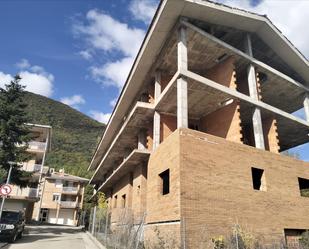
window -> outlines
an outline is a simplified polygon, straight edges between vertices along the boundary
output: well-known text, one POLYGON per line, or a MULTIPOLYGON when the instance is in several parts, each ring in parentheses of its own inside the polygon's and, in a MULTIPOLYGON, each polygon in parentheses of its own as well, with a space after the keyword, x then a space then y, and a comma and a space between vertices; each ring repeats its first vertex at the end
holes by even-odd
POLYGON ((60 200, 60 195, 61 194, 55 193, 53 195, 53 201, 56 202, 60 200))
POLYGON ((287 248, 301 248, 300 245, 300 240, 302 236, 305 231, 306 230, 296 229, 284 229, 285 238, 286 242, 287 248))
POLYGON ((139 184, 137 187, 137 194, 140 195, 140 188, 141 188, 139 184))
POLYGON ((298 178, 300 192, 301 196, 305 197, 309 197, 309 180, 307 179, 302 178, 298 178))
POLYGON ((263 169, 253 168, 251 168, 252 172, 253 189, 261 191, 266 191, 266 183, 265 174, 263 169))
POLYGON ((125 208, 126 206, 126 194, 122 195, 122 208, 125 208))
POLYGON ((117 195, 115 195, 114 198, 114 208, 117 208, 117 195))
POLYGON ((159 175, 161 182, 161 191, 162 195, 165 195, 169 193, 170 191, 170 174, 169 169, 168 169, 163 172, 159 174, 159 175))

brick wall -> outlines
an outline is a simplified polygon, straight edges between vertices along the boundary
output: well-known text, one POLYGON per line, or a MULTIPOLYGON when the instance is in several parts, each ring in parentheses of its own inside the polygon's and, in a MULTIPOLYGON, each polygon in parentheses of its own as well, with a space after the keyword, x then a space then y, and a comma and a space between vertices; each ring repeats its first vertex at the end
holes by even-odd
POLYGON ((236 89, 236 75, 234 63, 235 63, 235 59, 231 56, 218 64, 212 68, 206 71, 205 76, 207 78, 225 86, 231 88, 236 89))
POLYGON ((279 142, 277 127, 277 121, 275 118, 269 117, 271 118, 264 119, 263 122, 263 128, 265 145, 265 149, 272 152, 277 153, 279 153, 280 149, 279 142))
POLYGON ((225 138, 230 141, 239 142, 237 143, 242 143, 241 121, 240 116, 239 106, 238 102, 234 102, 226 106, 200 119, 200 130, 209 134, 225 138))
POLYGON ((198 248, 201 240, 205 236, 209 238, 227 234, 235 223, 238 223, 258 236, 262 236, 267 243, 280 240, 284 237, 284 228, 309 229, 309 208, 309 198, 301 197, 298 184, 297 177, 309 178, 309 164, 292 158, 256 149, 249 146, 231 142, 220 138, 203 133, 186 129, 180 129, 180 172, 181 217, 185 219, 186 229, 187 248, 198 248), (267 191, 254 190, 252 183, 251 167, 261 168, 265 172, 267 191))
POLYGON ((147 184, 147 217, 146 219, 147 223, 152 223, 164 221, 172 221, 180 219, 180 212, 179 177, 179 146, 176 145, 179 144, 179 136, 177 132, 176 132, 171 135, 165 140, 160 145, 151 155, 148 163, 147 184), (168 169, 170 170, 170 193, 166 195, 162 195, 161 180, 159 174, 168 169))
POLYGON ((163 114, 161 114, 160 117, 160 142, 164 141, 169 135, 177 129, 177 117, 175 116, 163 114))

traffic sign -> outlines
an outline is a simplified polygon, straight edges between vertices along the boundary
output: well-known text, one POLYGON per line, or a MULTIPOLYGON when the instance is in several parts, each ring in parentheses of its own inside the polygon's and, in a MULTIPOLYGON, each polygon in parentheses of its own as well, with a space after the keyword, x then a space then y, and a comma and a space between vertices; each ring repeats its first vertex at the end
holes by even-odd
POLYGON ((4 196, 6 196, 10 194, 12 190, 11 186, 7 184, 5 184, 1 186, 0 189, 0 194, 4 196))

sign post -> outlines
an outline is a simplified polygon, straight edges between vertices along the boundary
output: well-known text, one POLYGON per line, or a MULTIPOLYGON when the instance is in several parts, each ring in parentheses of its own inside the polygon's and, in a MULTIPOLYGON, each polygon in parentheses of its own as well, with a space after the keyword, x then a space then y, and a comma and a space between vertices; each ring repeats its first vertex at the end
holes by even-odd
POLYGON ((0 191, 2 197, 2 201, 0 209, 0 221, 1 219, 3 210, 6 197, 11 191, 12 190, 10 186, 8 185, 10 181, 12 170, 13 167, 11 163, 7 178, 6 183, 6 184, 1 186, 0 191))

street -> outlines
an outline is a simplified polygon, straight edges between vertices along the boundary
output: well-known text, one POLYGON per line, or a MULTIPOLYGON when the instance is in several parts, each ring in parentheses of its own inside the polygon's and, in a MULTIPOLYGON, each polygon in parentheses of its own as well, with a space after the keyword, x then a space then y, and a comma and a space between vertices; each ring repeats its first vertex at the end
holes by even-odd
POLYGON ((80 228, 64 226, 27 226, 24 234, 22 239, 18 240, 14 243, 3 247, 5 249, 55 249, 66 249, 70 248, 75 249, 99 249, 88 236, 86 233, 82 232, 80 228))

